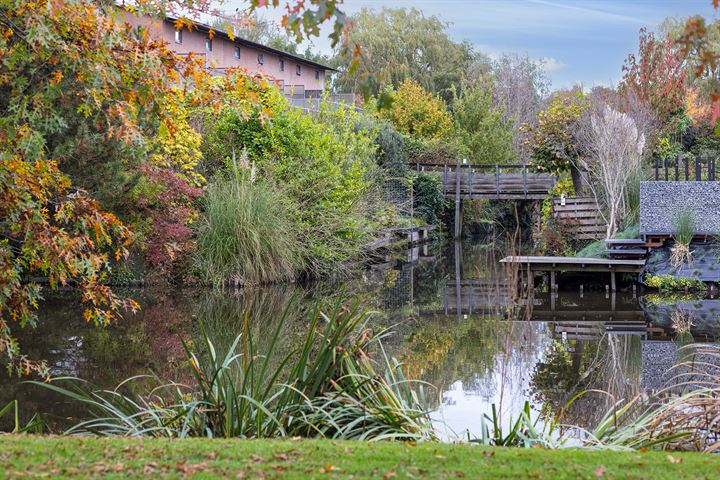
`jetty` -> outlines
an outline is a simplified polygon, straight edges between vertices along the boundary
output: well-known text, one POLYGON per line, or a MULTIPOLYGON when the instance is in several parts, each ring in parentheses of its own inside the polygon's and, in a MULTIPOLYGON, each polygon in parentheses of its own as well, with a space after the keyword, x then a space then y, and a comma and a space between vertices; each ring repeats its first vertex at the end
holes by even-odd
POLYGON ((529 273, 527 277, 532 286, 535 272, 550 273, 550 285, 551 291, 557 291, 556 277, 558 272, 572 272, 576 273, 591 272, 607 272, 610 276, 610 289, 616 292, 616 273, 639 273, 645 265, 645 259, 610 259, 582 257, 534 256, 508 256, 499 261, 503 263, 517 264, 529 273))

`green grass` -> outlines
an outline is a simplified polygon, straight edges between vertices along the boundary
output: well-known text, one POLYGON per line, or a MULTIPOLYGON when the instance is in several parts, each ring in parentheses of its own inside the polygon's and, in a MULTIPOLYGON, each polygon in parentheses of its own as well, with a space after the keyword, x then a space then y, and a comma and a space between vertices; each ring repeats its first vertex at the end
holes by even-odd
MULTIPOLYGON (((605 239, 600 239, 589 244, 579 251, 574 255, 577 257, 605 258, 605 250, 606 248, 605 239)), ((639 237, 639 225, 635 224, 630 226, 624 230, 615 234, 614 238, 619 239, 631 239, 639 237)))
POLYGON ((189 439, 178 440, 78 437, 27 436, 0 436, 0 470, 5 478, 48 476, 52 478, 92 477, 127 478, 356 478, 450 478, 621 479, 716 479, 720 469, 720 458, 716 455, 692 453, 636 452, 496 448, 432 443, 366 442, 315 440, 223 440, 189 439))

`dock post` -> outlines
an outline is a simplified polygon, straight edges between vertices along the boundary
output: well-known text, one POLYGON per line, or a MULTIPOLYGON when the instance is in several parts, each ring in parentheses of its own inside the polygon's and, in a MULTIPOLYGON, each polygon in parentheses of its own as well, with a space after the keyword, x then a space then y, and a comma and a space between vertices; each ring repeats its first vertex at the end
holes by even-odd
POLYGON ((611 272, 611 291, 614 292, 616 291, 616 273, 613 269, 611 272))
POLYGON ((458 159, 457 164, 455 183, 455 217, 454 236, 456 239, 461 238, 462 234, 462 214, 460 188, 461 188, 460 173, 460 159, 458 159))
POLYGON ((555 270, 551 270, 550 273, 550 291, 552 292, 556 291, 557 287, 556 282, 556 274, 555 270))

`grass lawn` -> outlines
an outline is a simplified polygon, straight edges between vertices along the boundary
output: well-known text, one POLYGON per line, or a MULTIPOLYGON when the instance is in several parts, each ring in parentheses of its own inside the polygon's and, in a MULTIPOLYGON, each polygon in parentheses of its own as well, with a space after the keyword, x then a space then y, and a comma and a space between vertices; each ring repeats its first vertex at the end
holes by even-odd
POLYGON ((291 478, 460 478, 607 479, 720 479, 720 457, 716 455, 690 453, 628 452, 491 448, 441 444, 369 443, 320 440, 208 440, 200 439, 174 440, 0 435, 0 478, 40 477, 63 478, 73 477, 158 478, 291 478))

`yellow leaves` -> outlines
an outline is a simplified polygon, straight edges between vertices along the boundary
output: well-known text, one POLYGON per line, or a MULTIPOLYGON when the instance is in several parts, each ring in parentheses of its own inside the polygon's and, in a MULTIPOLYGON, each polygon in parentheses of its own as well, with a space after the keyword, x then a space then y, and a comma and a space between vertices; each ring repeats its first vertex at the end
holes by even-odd
POLYGON ((54 85, 58 84, 62 81, 63 77, 63 73, 59 70, 55 70, 51 76, 50 83, 54 85))
POLYGON ((235 36, 232 26, 230 24, 226 24, 225 27, 225 31, 231 41, 234 41, 236 37, 235 36))
POLYGON ((408 79, 404 81, 393 95, 393 103, 391 107, 380 111, 380 114, 391 122, 401 131, 417 137, 428 139, 442 138, 452 131, 452 122, 443 101, 425 90, 417 82, 408 79))

